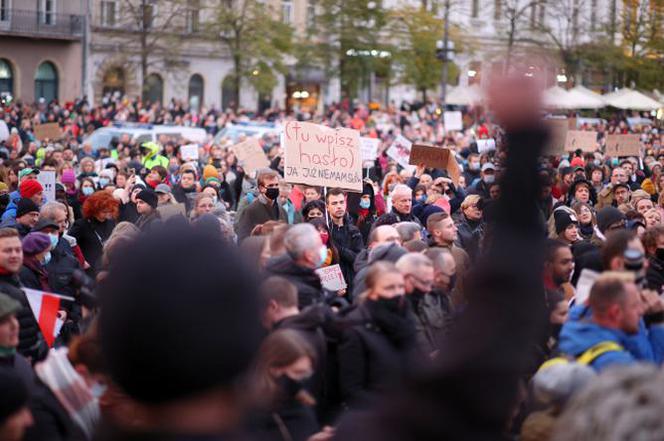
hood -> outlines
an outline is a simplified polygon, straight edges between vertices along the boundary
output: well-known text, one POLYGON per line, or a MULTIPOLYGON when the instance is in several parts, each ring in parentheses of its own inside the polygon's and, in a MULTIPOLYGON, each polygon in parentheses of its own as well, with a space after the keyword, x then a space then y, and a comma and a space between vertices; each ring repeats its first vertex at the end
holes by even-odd
POLYGON ((624 332, 599 326, 590 320, 591 313, 589 308, 585 306, 576 306, 570 311, 569 320, 564 324, 560 333, 559 342, 560 351, 564 353, 575 356, 579 355, 598 343, 605 341, 614 341, 624 346, 628 346, 628 337, 624 332))
POLYGON ((362 195, 370 195, 370 205, 369 209, 368 209, 370 213, 375 213, 376 209, 375 202, 375 197, 374 190, 372 185, 365 182, 363 184, 363 189, 361 193, 351 192, 347 192, 347 212, 352 215, 357 216, 361 209, 359 205, 362 195))

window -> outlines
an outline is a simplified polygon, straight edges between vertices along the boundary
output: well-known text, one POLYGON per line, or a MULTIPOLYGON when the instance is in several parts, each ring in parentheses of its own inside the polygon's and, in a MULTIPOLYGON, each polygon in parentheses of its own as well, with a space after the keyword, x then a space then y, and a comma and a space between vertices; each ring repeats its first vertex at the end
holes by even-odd
POLYGON ((49 25, 55 25, 56 0, 42 0, 41 20, 42 24, 49 25))
POLYGON ((311 29, 315 28, 316 20, 316 5, 315 0, 309 0, 307 6, 307 27, 311 29))
POLYGON ((186 29, 188 33, 198 33, 200 30, 200 0, 189 0, 186 18, 186 29))
POLYGON ((0 96, 5 93, 13 94, 13 72, 10 63, 4 59, 0 59, 0 96))
POLYGON ((546 12, 546 2, 542 0, 539 6, 539 10, 538 25, 540 28, 544 28, 545 26, 546 12))
POLYGON ((152 103, 161 102, 163 101, 163 81, 161 77, 157 74, 153 74, 148 75, 146 79, 144 86, 143 95, 143 99, 152 103))
POLYGON ((292 15, 293 13, 293 5, 291 1, 289 0, 282 0, 282 21, 286 24, 291 24, 293 21, 292 15))
POLYGON ((502 17, 502 0, 494 0, 494 19, 499 21, 502 17))
POLYGON ((537 4, 533 4, 530 8, 530 16, 529 25, 531 29, 535 28, 537 24, 537 12, 538 12, 537 8, 537 4))
POLYGON ((57 71, 53 63, 46 61, 39 65, 35 75, 35 99, 39 99, 42 98, 48 102, 58 98, 58 76, 57 71))
POLYGON ((118 67, 113 67, 108 70, 105 74, 103 78, 103 85, 102 94, 106 95, 110 93, 119 92, 124 95, 125 91, 125 81, 124 72, 122 68, 118 67))
POLYGON ((201 75, 195 74, 190 78, 188 90, 189 98, 189 103, 191 108, 200 109, 200 107, 203 103, 204 85, 204 81, 201 75))
POLYGON ((471 17, 473 18, 477 18, 479 14, 479 0, 471 0, 471 17))
POLYGON ((154 20, 156 12, 156 6, 151 3, 141 4, 142 14, 142 19, 143 29, 147 30, 152 28, 154 24, 154 20))
POLYGON ((590 29, 592 32, 596 31, 597 27, 597 0, 591 0, 590 22, 590 29))
POLYGON ((10 1, 12 0, 0 0, 0 22, 3 21, 10 21, 10 12, 11 8, 10 1))
POLYGON ((116 1, 101 1, 101 25, 107 27, 114 27, 116 24, 116 1))
POLYGON ((234 76, 229 75, 224 78, 222 85, 222 112, 230 108, 237 108, 238 92, 236 85, 234 76))

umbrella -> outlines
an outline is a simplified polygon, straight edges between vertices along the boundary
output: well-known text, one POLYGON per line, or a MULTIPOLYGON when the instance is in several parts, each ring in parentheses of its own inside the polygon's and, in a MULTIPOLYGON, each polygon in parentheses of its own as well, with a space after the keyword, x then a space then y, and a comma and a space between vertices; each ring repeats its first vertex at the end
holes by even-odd
POLYGON ((580 90, 576 88, 574 88, 567 91, 568 97, 570 103, 569 108, 574 109, 595 109, 600 108, 606 106, 605 102, 600 96, 595 94, 591 91, 585 92, 580 90))
MULTIPOLYGON (((605 101, 604 96, 589 89, 581 85, 577 85, 569 91, 576 95, 581 94, 593 100, 597 100, 602 103, 600 107, 607 106, 605 101)), ((592 108, 591 106, 587 108, 592 108)))
POLYGON ((635 90, 627 89, 623 89, 619 91, 605 96, 605 100, 607 104, 620 109, 644 110, 651 110, 663 107, 661 103, 635 90))
POLYGON ((457 86, 447 95, 446 100, 446 104, 451 105, 468 106, 473 104, 478 103, 482 100, 482 95, 479 86, 475 85, 469 86, 457 86))
POLYGON ((543 101, 545 106, 551 108, 563 109, 570 108, 570 101, 568 92, 564 89, 558 86, 554 86, 549 89, 545 90, 543 94, 543 101))

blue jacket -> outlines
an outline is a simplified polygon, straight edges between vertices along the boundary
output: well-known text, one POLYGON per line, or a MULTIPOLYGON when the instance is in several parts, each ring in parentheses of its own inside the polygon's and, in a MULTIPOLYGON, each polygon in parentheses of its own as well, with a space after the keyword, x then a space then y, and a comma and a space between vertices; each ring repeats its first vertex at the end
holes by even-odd
POLYGON ((18 190, 10 193, 10 202, 7 206, 5 211, 2 215, 1 220, 5 221, 17 218, 16 217, 17 204, 21 197, 18 190))
POLYGON ((592 322, 590 307, 580 305, 571 309, 569 321, 564 324, 560 334, 559 348, 562 353, 576 357, 601 342, 608 341, 616 342, 623 347, 624 351, 610 351, 599 356, 591 363, 591 367, 599 372, 611 365, 630 364, 638 361, 643 362, 649 362, 660 365, 664 359, 664 324, 653 325, 647 328, 643 320, 640 321, 638 334, 629 335, 620 330, 603 327, 592 322))

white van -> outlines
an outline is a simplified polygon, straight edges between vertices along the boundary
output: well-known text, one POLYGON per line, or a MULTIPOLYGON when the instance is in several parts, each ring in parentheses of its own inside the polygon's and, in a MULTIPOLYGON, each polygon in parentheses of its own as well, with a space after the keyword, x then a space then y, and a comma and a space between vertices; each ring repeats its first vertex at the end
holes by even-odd
POLYGON ((83 144, 88 143, 92 145, 93 151, 103 147, 109 148, 123 137, 123 135, 128 135, 130 139, 139 145, 145 142, 153 141, 162 144, 168 141, 174 141, 178 143, 191 142, 200 144, 205 143, 208 135, 204 129, 191 127, 143 124, 127 123, 114 123, 112 126, 102 127, 96 130, 89 136, 83 140, 83 144))

